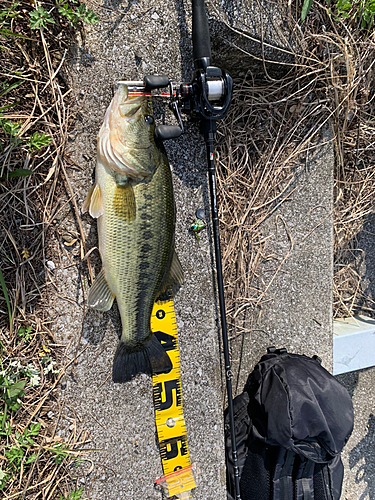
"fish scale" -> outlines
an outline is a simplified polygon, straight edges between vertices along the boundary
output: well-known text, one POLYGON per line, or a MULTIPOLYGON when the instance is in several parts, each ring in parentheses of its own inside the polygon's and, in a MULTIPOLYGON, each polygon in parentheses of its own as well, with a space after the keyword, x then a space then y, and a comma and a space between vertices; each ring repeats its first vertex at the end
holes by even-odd
POLYGON ((150 335, 150 318, 154 300, 162 279, 166 265, 171 258, 171 252, 173 248, 174 208, 171 176, 169 166, 163 161, 149 182, 141 182, 133 187, 136 203, 136 219, 128 224, 121 216, 116 215, 113 200, 116 187, 116 183, 105 167, 98 163, 97 179, 99 184, 105 186, 102 192, 104 214, 98 220, 98 232, 99 240, 104 242, 100 249, 105 277, 111 290, 116 297, 122 321, 122 337, 124 341, 134 337, 142 339, 150 335), (146 270, 144 264, 149 265, 146 270))

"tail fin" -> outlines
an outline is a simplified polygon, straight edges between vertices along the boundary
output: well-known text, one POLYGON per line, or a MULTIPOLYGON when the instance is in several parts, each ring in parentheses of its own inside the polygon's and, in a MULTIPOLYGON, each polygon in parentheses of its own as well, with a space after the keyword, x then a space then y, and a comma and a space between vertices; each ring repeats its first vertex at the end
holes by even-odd
POLYGON ((153 333, 145 342, 134 344, 120 342, 116 351, 114 359, 112 377, 114 382, 122 383, 130 380, 139 373, 163 373, 172 370, 172 364, 168 355, 153 333))

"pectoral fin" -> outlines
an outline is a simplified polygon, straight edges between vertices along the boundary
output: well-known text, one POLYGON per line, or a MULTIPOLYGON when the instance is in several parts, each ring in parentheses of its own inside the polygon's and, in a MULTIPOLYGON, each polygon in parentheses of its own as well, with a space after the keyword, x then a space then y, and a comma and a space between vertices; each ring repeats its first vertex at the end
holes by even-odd
POLYGON ((100 217, 103 213, 104 209, 103 208, 103 204, 101 192, 99 185, 95 183, 90 189, 82 208, 83 213, 88 210, 91 216, 95 218, 100 217))
POLYGON ((127 182, 123 184, 116 184, 116 185, 113 197, 113 205, 116 216, 123 220, 127 222, 131 222, 135 220, 136 214, 136 205, 134 191, 132 186, 130 182, 127 182))
POLYGON ((114 300, 115 296, 111 291, 105 278, 103 268, 97 277, 96 277, 94 282, 89 291, 87 298, 87 305, 92 308, 102 312, 107 311, 111 308, 114 300))

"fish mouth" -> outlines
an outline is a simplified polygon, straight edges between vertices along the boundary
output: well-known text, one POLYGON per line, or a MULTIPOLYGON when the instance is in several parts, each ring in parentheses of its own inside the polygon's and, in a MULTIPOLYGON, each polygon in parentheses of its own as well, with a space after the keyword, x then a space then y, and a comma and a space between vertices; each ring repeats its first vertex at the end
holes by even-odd
POLYGON ((154 145, 154 128, 153 121, 149 125, 145 117, 153 112, 149 94, 136 92, 130 96, 128 86, 124 83, 120 83, 105 115, 103 123, 98 136, 98 157, 111 169, 117 173, 133 179, 146 179, 152 177, 155 168, 152 152, 154 145), (136 159, 142 157, 142 162, 136 159))

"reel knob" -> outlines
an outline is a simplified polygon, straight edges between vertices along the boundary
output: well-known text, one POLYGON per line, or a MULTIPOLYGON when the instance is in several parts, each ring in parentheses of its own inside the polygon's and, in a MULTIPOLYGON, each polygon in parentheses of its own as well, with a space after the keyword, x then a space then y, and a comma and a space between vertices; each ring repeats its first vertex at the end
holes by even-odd
POLYGON ((168 86, 170 82, 169 77, 165 75, 146 75, 144 78, 144 83, 146 90, 151 91, 159 88, 163 88, 168 86))
POLYGON ((179 126, 175 125, 160 125, 156 127, 155 132, 155 136, 158 140, 163 141, 171 139, 175 139, 179 137, 182 133, 182 129, 179 126))

